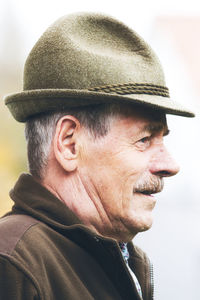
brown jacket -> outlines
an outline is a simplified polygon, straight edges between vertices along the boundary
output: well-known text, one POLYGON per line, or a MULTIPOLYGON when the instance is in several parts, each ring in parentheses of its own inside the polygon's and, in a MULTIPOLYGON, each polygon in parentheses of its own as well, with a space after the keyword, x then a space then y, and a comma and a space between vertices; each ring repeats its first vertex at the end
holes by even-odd
MULTIPOLYGON (((11 193, 11 196, 15 203, 11 212, 0 220, 0 299, 5 300, 90 300, 132 300, 139 299, 134 283, 126 267, 118 245, 115 240, 98 236, 81 223, 79 219, 59 200, 27 174, 22 174, 11 193)), ((129 264, 136 275, 141 285, 143 293, 143 299, 148 300, 152 299, 151 273, 149 260, 143 252, 130 243, 129 247, 130 257, 129 264)))

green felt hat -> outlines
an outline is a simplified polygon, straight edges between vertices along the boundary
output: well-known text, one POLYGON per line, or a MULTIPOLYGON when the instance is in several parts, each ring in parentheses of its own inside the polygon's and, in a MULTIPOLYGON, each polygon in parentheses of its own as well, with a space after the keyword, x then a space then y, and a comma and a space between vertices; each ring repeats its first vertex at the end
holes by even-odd
POLYGON ((22 92, 9 95, 5 98, 5 102, 14 117, 17 121, 24 122, 30 117, 39 113, 57 110, 62 110, 72 107, 115 102, 139 104, 144 106, 162 110, 166 113, 189 117, 194 117, 193 113, 170 99, 168 88, 166 87, 163 72, 158 58, 146 42, 136 33, 119 21, 107 16, 101 14, 87 13, 80 13, 62 17, 51 26, 47 30, 42 36, 33 48, 26 61, 24 73, 24 89, 22 92))

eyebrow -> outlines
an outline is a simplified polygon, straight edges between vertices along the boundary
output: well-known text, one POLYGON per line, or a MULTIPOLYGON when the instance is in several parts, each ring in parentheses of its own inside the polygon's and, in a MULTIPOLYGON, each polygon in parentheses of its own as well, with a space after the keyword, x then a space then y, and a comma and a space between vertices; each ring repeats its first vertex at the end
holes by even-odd
POLYGON ((158 122, 160 123, 154 123, 148 124, 143 127, 140 132, 142 133, 143 132, 148 132, 152 134, 153 134, 163 131, 163 136, 167 136, 168 135, 170 131, 167 126, 168 125, 158 122))

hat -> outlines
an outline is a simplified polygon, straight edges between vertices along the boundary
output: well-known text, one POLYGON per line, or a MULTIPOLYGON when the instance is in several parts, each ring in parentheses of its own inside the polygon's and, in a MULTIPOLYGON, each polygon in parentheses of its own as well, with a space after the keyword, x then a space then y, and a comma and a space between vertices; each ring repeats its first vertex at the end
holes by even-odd
POLYGON ((101 14, 87 13, 80 13, 62 17, 46 30, 33 48, 29 55, 25 64, 24 73, 24 88, 22 92, 9 95, 5 98, 5 102, 14 117, 17 121, 24 122, 32 116, 45 112, 64 110, 70 107, 73 107, 115 102, 138 104, 161 110, 167 113, 172 114, 189 117, 194 117, 193 113, 170 99, 168 89, 165 84, 165 81, 161 65, 156 55, 147 43, 135 32, 122 23, 110 17, 101 14))

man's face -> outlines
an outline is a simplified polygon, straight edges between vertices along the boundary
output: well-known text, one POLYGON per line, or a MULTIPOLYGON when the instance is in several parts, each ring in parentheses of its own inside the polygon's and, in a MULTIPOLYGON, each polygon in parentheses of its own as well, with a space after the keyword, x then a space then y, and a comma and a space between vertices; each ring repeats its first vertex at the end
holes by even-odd
POLYGON ((87 190, 97 209, 101 222, 94 218, 93 224, 99 233, 108 236, 115 236, 124 240, 125 233, 128 239, 132 237, 139 232, 149 229, 152 224, 152 211, 156 202, 154 194, 161 191, 163 187, 163 177, 175 175, 178 171, 178 167, 167 152, 163 143, 163 136, 168 133, 165 116, 163 113, 139 109, 131 109, 128 114, 117 117, 111 122, 110 130, 106 136, 95 141, 87 142, 86 148, 82 157, 82 180, 87 190))

